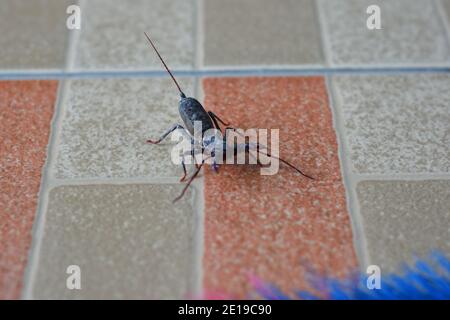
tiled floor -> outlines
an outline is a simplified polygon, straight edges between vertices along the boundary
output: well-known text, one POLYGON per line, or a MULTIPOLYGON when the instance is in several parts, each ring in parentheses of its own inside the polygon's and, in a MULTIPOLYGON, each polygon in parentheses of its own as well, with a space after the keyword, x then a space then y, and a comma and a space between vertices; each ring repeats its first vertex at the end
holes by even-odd
POLYGON ((173 69, 192 69, 194 62, 194 24, 195 1, 191 0, 134 0, 132 4, 122 0, 81 0, 80 4, 83 15, 83 24, 82 31, 77 34, 76 54, 73 63, 73 70, 143 70, 152 69, 161 70, 160 62, 149 48, 148 43, 142 40, 143 30, 155 35, 161 34, 165 36, 155 39, 155 43, 173 69))
MULTIPOLYGON (((58 179, 89 178, 174 177, 179 177, 182 169, 165 160, 170 152, 170 142, 165 146, 154 146, 146 144, 146 138, 150 138, 161 133, 179 120, 178 109, 178 97, 174 92, 171 80, 164 78, 143 79, 139 78, 114 78, 110 79, 92 79, 70 80, 66 83, 65 98, 60 105, 63 116, 61 130, 59 134, 59 142, 55 149, 56 159, 50 173, 58 179)), ((191 78, 182 78, 179 83, 187 88, 193 88, 194 82, 191 78)))
POLYGON ((306 265, 301 261, 308 261, 308 266, 334 276, 341 276, 356 269, 356 261, 352 241, 352 235, 339 164, 337 145, 324 77, 261 77, 257 78, 217 78, 204 80, 205 102, 216 114, 225 115, 234 126, 241 128, 280 128, 280 156, 289 160, 302 168, 317 180, 312 181, 292 172, 289 167, 281 166, 279 173, 274 176, 260 176, 259 167, 227 166, 217 175, 207 170, 205 182, 205 226, 204 285, 211 290, 243 295, 250 291, 247 273, 253 273, 276 284, 287 291, 305 286, 304 275, 306 265))
POLYGON ((304 275, 309 268, 338 278, 373 263, 386 272, 396 270, 400 264, 437 248, 450 255, 450 1, 366 0, 232 0, 138 0, 125 4, 118 0, 80 0, 82 19, 81 30, 68 30, 65 25, 67 0, 0 0, 0 41, 0 187, 0 298, 181 298, 199 294, 203 290, 243 298, 250 294, 249 274, 274 283, 286 291, 308 288, 304 275), (280 129, 281 155, 315 178, 312 182, 284 165, 276 176, 260 176, 258 166, 222 166, 218 175, 206 168, 180 203, 171 203, 183 187, 178 181, 183 171, 169 160, 173 141, 160 146, 145 144, 175 123, 180 123, 177 92, 142 33, 149 32, 186 93, 201 100, 206 107, 237 127, 280 129), (367 5, 376 3, 381 7, 382 31, 366 29, 367 5), (80 266, 82 290, 70 290, 66 288, 67 266, 80 266))
POLYGON ((209 0, 204 3, 204 18, 202 27, 204 31, 204 66, 209 67, 251 66, 322 65, 324 61, 321 46, 319 26, 316 16, 314 0, 285 0, 281 6, 278 1, 268 0, 249 0, 245 1, 235 0, 228 1, 214 0, 209 0), (295 24, 285 22, 287 21, 294 22, 295 24))
POLYGON ((67 6, 74 2, 67 0, 37 0, 31 1, 17 0, 1 0, 0 19, 0 30, 2 30, 2 34, 0 38, 0 47, 2 51, 0 58, 0 67, 2 71, 27 70, 59 70, 64 67, 65 55, 68 42, 69 32, 65 26, 65 13, 67 6))
POLYGON ((136 184, 110 185, 91 185, 63 186, 50 190, 46 214, 46 223, 44 228, 39 262, 36 268, 36 281, 33 287, 33 297, 40 299, 77 298, 89 299, 108 298, 154 299, 159 298, 183 298, 185 293, 193 290, 195 258, 192 254, 195 244, 195 213, 191 193, 175 205, 172 202, 174 193, 180 192, 181 186, 173 185, 136 184), (82 290, 67 290, 66 284, 67 273, 61 271, 74 264, 78 265, 85 275, 82 290))
POLYGON ((57 81, 0 81, 0 121, 2 125, 0 129, 1 136, 0 153, 1 192, 0 199, 0 298, 13 298, 18 296, 20 292, 24 270, 31 241, 31 232, 36 213, 42 166, 44 165, 51 121, 54 109, 57 87, 57 81))
POLYGON ((324 27, 327 35, 330 58, 330 63, 334 66, 372 66, 376 67, 391 66, 421 65, 425 66, 438 65, 448 65, 449 49, 445 31, 439 19, 432 19, 438 15, 435 1, 387 0, 318 0, 323 15, 324 27), (366 24, 367 15, 363 14, 369 6, 375 4, 380 7, 382 14, 381 26, 383 31, 375 31, 360 27, 366 24))
POLYGON ((335 105, 343 119, 343 125, 350 150, 349 159, 355 172, 362 173, 396 174, 401 173, 444 173, 449 171, 450 167, 450 111, 449 107, 450 97, 450 74, 414 74, 405 75, 373 76, 337 76, 332 79, 332 83, 335 89, 335 105))
POLYGON ((358 183, 357 190, 363 222, 363 227, 367 240, 369 258, 371 262, 378 263, 383 270, 394 271, 399 264, 404 262, 408 263, 413 262, 413 254, 423 254, 431 248, 449 253, 450 247, 449 235, 450 231, 449 225, 450 217, 450 180, 393 181, 385 180, 383 181, 365 181, 358 183))

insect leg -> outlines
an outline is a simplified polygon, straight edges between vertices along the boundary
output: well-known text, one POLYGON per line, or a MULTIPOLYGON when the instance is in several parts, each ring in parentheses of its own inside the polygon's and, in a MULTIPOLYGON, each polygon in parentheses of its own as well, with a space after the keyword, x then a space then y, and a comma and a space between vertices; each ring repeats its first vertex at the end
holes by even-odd
POLYGON ((197 169, 199 166, 195 160, 195 151, 193 147, 195 143, 195 141, 192 137, 191 142, 191 146, 192 146, 191 150, 185 151, 185 153, 181 156, 182 158, 181 163, 183 170, 183 175, 180 179, 179 181, 182 182, 186 179, 187 175, 187 170, 186 166, 185 157, 191 157, 194 162, 197 169))
POLYGON ((180 129, 184 130, 185 133, 188 133, 184 127, 179 124, 175 124, 164 133, 159 139, 155 141, 156 140, 150 140, 152 139, 147 140, 147 143, 154 144, 158 144, 168 136, 169 134, 178 129, 180 129))
POLYGON ((230 124, 224 121, 220 118, 213 112, 212 111, 208 111, 208 113, 215 123, 217 122, 213 120, 217 120, 225 126, 227 126, 230 124))
POLYGON ((184 173, 182 177, 180 178, 180 182, 183 182, 185 179, 187 175, 187 172, 184 160, 184 158, 181 162, 183 169, 184 173))
POLYGON ((178 197, 173 200, 173 203, 177 202, 177 201, 183 197, 186 191, 189 187, 193 181, 199 173, 201 169, 204 164, 206 159, 205 158, 196 170, 194 174, 190 177, 187 183, 183 189, 181 193, 178 197))
POLYGON ((211 166, 215 173, 219 173, 219 165, 217 164, 215 156, 214 156, 212 165, 211 166))
POLYGON ((217 120, 212 112, 208 111, 208 113, 210 116, 217 130, 218 129, 220 132, 221 130, 221 129, 217 121, 217 120))

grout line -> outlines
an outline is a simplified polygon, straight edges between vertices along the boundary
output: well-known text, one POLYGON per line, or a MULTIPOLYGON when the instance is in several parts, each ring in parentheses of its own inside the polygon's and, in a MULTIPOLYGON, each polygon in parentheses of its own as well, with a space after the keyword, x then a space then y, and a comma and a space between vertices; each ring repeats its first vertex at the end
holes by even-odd
MULTIPOLYGON (((57 178, 51 177, 51 173, 49 173, 46 183, 47 191, 57 187, 68 185, 72 186, 112 184, 118 185, 125 184, 179 184, 179 176, 167 177, 132 177, 84 178, 57 178)), ((350 172, 346 174, 351 177, 353 182, 357 183, 361 181, 373 180, 398 181, 445 180, 450 180, 450 173, 434 173, 382 174, 365 174, 350 172)), ((55 140, 54 145, 58 144, 55 140)), ((50 164, 48 169, 52 168, 50 164)), ((53 164, 53 161, 48 162, 53 164)))
MULTIPOLYGON (((443 29, 445 36, 447 44, 447 49, 450 53, 450 21, 447 19, 450 19, 450 15, 448 18, 442 4, 442 0, 436 0, 432 2, 432 3, 434 11, 438 13, 435 14, 438 16, 439 22, 443 29)), ((448 61, 448 65, 450 65, 450 58, 448 61)))
MULTIPOLYGON (((74 65, 76 54, 76 49, 81 32, 81 28, 80 30, 73 29, 75 30, 69 30, 69 44, 67 48, 66 59, 65 68, 66 73, 70 72, 70 71, 74 70, 74 65)), ((76 2, 79 6, 83 13, 83 8, 85 4, 85 0, 77 0, 76 2)))
POLYGON ((32 299, 32 292, 40 255, 41 244, 44 231, 45 219, 45 215, 48 203, 48 194, 50 179, 51 181, 50 174, 53 162, 53 155, 56 150, 57 138, 59 130, 59 125, 61 121, 61 106, 65 98, 66 84, 63 79, 59 84, 57 98, 55 102, 53 118, 51 123, 50 130, 49 141, 47 145, 46 160, 45 164, 43 167, 41 184, 38 196, 38 204, 35 218, 33 223, 32 232, 32 240, 28 255, 28 260, 24 276, 24 285, 22 291, 22 299, 32 299))
MULTIPOLYGON (((193 265, 194 269, 193 273, 194 275, 192 291, 196 298, 202 297, 203 287, 203 265, 204 243, 204 219, 205 215, 204 194, 204 174, 194 182, 197 190, 194 208, 195 219, 194 240, 194 248, 193 253, 194 263, 193 265)), ((196 28, 195 49, 195 66, 194 68, 196 72, 201 68, 203 59, 203 0, 195 0, 195 24, 196 28)), ((203 104, 204 100, 202 86, 199 77, 195 77, 194 92, 195 97, 203 104)))
POLYGON ((322 5, 320 5, 320 0, 318 1, 314 1, 314 3, 316 11, 316 16, 317 18, 320 31, 319 33, 321 37, 322 48, 322 52, 324 56, 325 63, 328 67, 332 65, 332 61, 331 56, 332 52, 329 39, 325 21, 324 17, 324 13, 322 10, 322 5))
POLYGON ((201 63, 200 62, 200 56, 202 48, 201 47, 201 27, 200 22, 202 18, 202 14, 200 11, 201 6, 200 1, 201 0, 194 0, 194 10, 193 19, 194 31, 193 29, 194 34, 193 39, 194 57, 194 71, 200 70, 201 63))
POLYGON ((352 173, 350 160, 346 157, 349 155, 349 148, 346 142, 343 123, 339 111, 339 101, 337 93, 331 78, 327 77, 326 80, 326 87, 328 92, 330 109, 331 109, 333 117, 333 122, 338 144, 338 152, 341 168, 341 174, 343 178, 343 182, 346 193, 347 206, 351 222, 353 234, 353 243, 359 263, 359 269, 364 270, 369 264, 367 245, 362 224, 359 205, 357 201, 356 184, 352 173))
POLYGON ((201 297, 203 288, 203 274, 204 232, 204 217, 205 213, 204 206, 204 195, 203 191, 204 185, 204 179, 203 175, 193 181, 192 185, 195 189, 195 195, 193 209, 194 207, 194 228, 193 232, 194 236, 193 243, 193 254, 192 258, 193 262, 193 279, 188 294, 192 295, 194 296, 189 298, 197 298, 201 297))
POLYGON ((204 14, 204 4, 203 0, 197 0, 196 5, 197 5, 196 9, 197 13, 197 41, 196 46, 197 50, 196 63, 196 70, 201 70, 204 66, 204 26, 203 22, 204 18, 203 12, 204 14))
POLYGON ((193 6, 192 19, 192 24, 191 39, 193 51, 192 52, 192 66, 194 71, 198 70, 198 63, 197 58, 199 49, 197 44, 199 35, 198 32, 198 25, 197 18, 198 20, 197 5, 197 1, 195 0, 191 0, 191 5, 193 6))
POLYGON ((331 76, 327 76, 326 79, 327 88, 330 99, 330 107, 332 110, 335 130, 338 137, 339 155, 344 184, 347 194, 347 203, 354 234, 354 245, 360 264, 360 268, 366 268, 370 263, 370 252, 368 251, 367 242, 362 222, 363 219, 360 213, 360 208, 357 195, 357 186, 359 182, 370 180, 391 181, 412 181, 435 180, 450 180, 450 172, 420 173, 359 173, 354 171, 349 157, 350 153, 350 148, 347 141, 345 132, 344 121, 339 111, 342 104, 337 88, 331 76))
POLYGON ((411 181, 434 180, 450 180, 450 172, 446 173, 409 173, 381 174, 377 173, 371 174, 367 174, 353 173, 352 176, 354 181, 357 182, 371 180, 397 181, 411 181))
POLYGON ((113 185, 134 184, 179 184, 179 177, 145 177, 127 178, 114 177, 110 178, 69 178, 65 179, 55 178, 48 178, 48 190, 58 187, 68 185, 75 186, 92 185, 115 184, 113 185))
MULTIPOLYGON (((200 191, 197 197, 197 205, 198 229, 196 233, 197 236, 196 241, 197 245, 196 256, 198 264, 197 270, 198 272, 196 294, 201 298, 203 294, 203 277, 204 273, 203 266, 203 260, 205 244, 204 242, 205 220, 206 213, 205 208, 204 188, 206 187, 205 185, 204 172, 197 182, 200 191)), ((199 101, 204 105, 204 93, 202 84, 201 80, 197 78, 196 80, 197 88, 196 95, 199 101)))
MULTIPOLYGON (((294 76, 317 75, 352 74, 391 74, 414 73, 450 73, 450 66, 416 66, 394 67, 352 67, 317 68, 303 68, 299 67, 295 68, 272 68, 268 67, 262 68, 233 68, 213 69, 191 70, 172 70, 173 74, 178 77, 225 77, 266 76, 294 76)), ((94 71, 67 71, 69 72, 48 70, 40 71, 34 71, 0 71, 0 80, 43 79, 89 78, 106 78, 149 77, 167 77, 167 72, 160 70, 124 70, 106 71, 102 70, 94 71)))
MULTIPOLYGON (((32 299, 32 291, 33 289, 40 257, 41 245, 44 232, 45 222, 45 214, 47 210, 48 202, 48 196, 52 183, 51 170, 55 162, 56 146, 59 145, 59 135, 61 128, 65 102, 68 83, 63 77, 58 83, 57 96, 54 107, 54 112, 50 127, 50 133, 46 153, 46 160, 42 170, 42 177, 41 184, 38 196, 38 203, 36 215, 33 223, 32 230, 31 244, 28 254, 28 260, 24 276, 24 283, 21 294, 23 299, 32 299)), ((70 30, 67 37, 66 52, 64 63, 63 73, 65 76, 72 67, 75 53, 75 44, 79 36, 79 30, 70 30)), ((76 4, 82 5, 84 0, 76 0, 76 4)))

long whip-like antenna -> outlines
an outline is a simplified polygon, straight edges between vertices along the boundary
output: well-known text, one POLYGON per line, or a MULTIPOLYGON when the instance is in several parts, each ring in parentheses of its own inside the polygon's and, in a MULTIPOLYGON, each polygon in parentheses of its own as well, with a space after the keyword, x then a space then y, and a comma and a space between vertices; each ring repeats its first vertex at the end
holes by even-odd
POLYGON ((271 155, 268 151, 267 153, 262 151, 258 149, 257 152, 261 153, 269 157, 277 159, 281 161, 282 162, 295 170, 305 177, 306 177, 312 180, 316 180, 314 178, 304 173, 298 168, 287 161, 279 157, 278 157, 271 155))
POLYGON ((167 71, 173 80, 179 91, 182 97, 185 97, 185 95, 181 89, 178 83, 172 73, 169 69, 165 62, 158 51, 150 38, 145 31, 144 33, 150 44, 153 48, 164 66, 167 71))

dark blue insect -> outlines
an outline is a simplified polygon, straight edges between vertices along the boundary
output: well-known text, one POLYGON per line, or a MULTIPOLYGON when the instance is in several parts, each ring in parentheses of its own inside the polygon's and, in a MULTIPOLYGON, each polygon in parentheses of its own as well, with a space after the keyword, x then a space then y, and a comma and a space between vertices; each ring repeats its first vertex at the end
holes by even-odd
MULTIPOLYGON (((217 173, 218 167, 215 150, 222 148, 222 153, 225 160, 227 151, 226 136, 228 130, 236 130, 211 111, 206 111, 200 102, 194 98, 186 96, 148 35, 144 33, 149 42, 174 82, 180 94, 179 112, 185 126, 180 124, 176 124, 171 127, 157 140, 147 140, 148 143, 154 144, 158 144, 163 140, 171 133, 176 130, 180 130, 186 134, 191 140, 191 146, 200 145, 199 151, 206 155, 197 167, 195 172, 189 179, 181 194, 174 200, 174 202, 180 199, 184 194, 192 182, 199 173, 203 165, 207 159, 212 158, 211 166, 217 173), (219 139, 214 135, 204 134, 212 129, 221 131, 219 123, 225 126, 225 134, 223 139, 219 139), (197 121, 201 122, 202 128, 202 136, 199 142, 194 139, 194 123, 197 121)), ((285 160, 274 156, 267 152, 260 149, 266 149, 258 144, 245 143, 245 146, 234 145, 234 154, 236 155, 239 150, 244 150, 248 153, 251 150, 279 160, 309 179, 313 179, 285 160)), ((182 160, 182 165, 184 173, 180 181, 185 181, 187 174, 185 163, 186 161, 182 160)), ((191 156, 198 150, 193 146, 191 156)), ((257 164, 261 165, 258 159, 257 164)))

